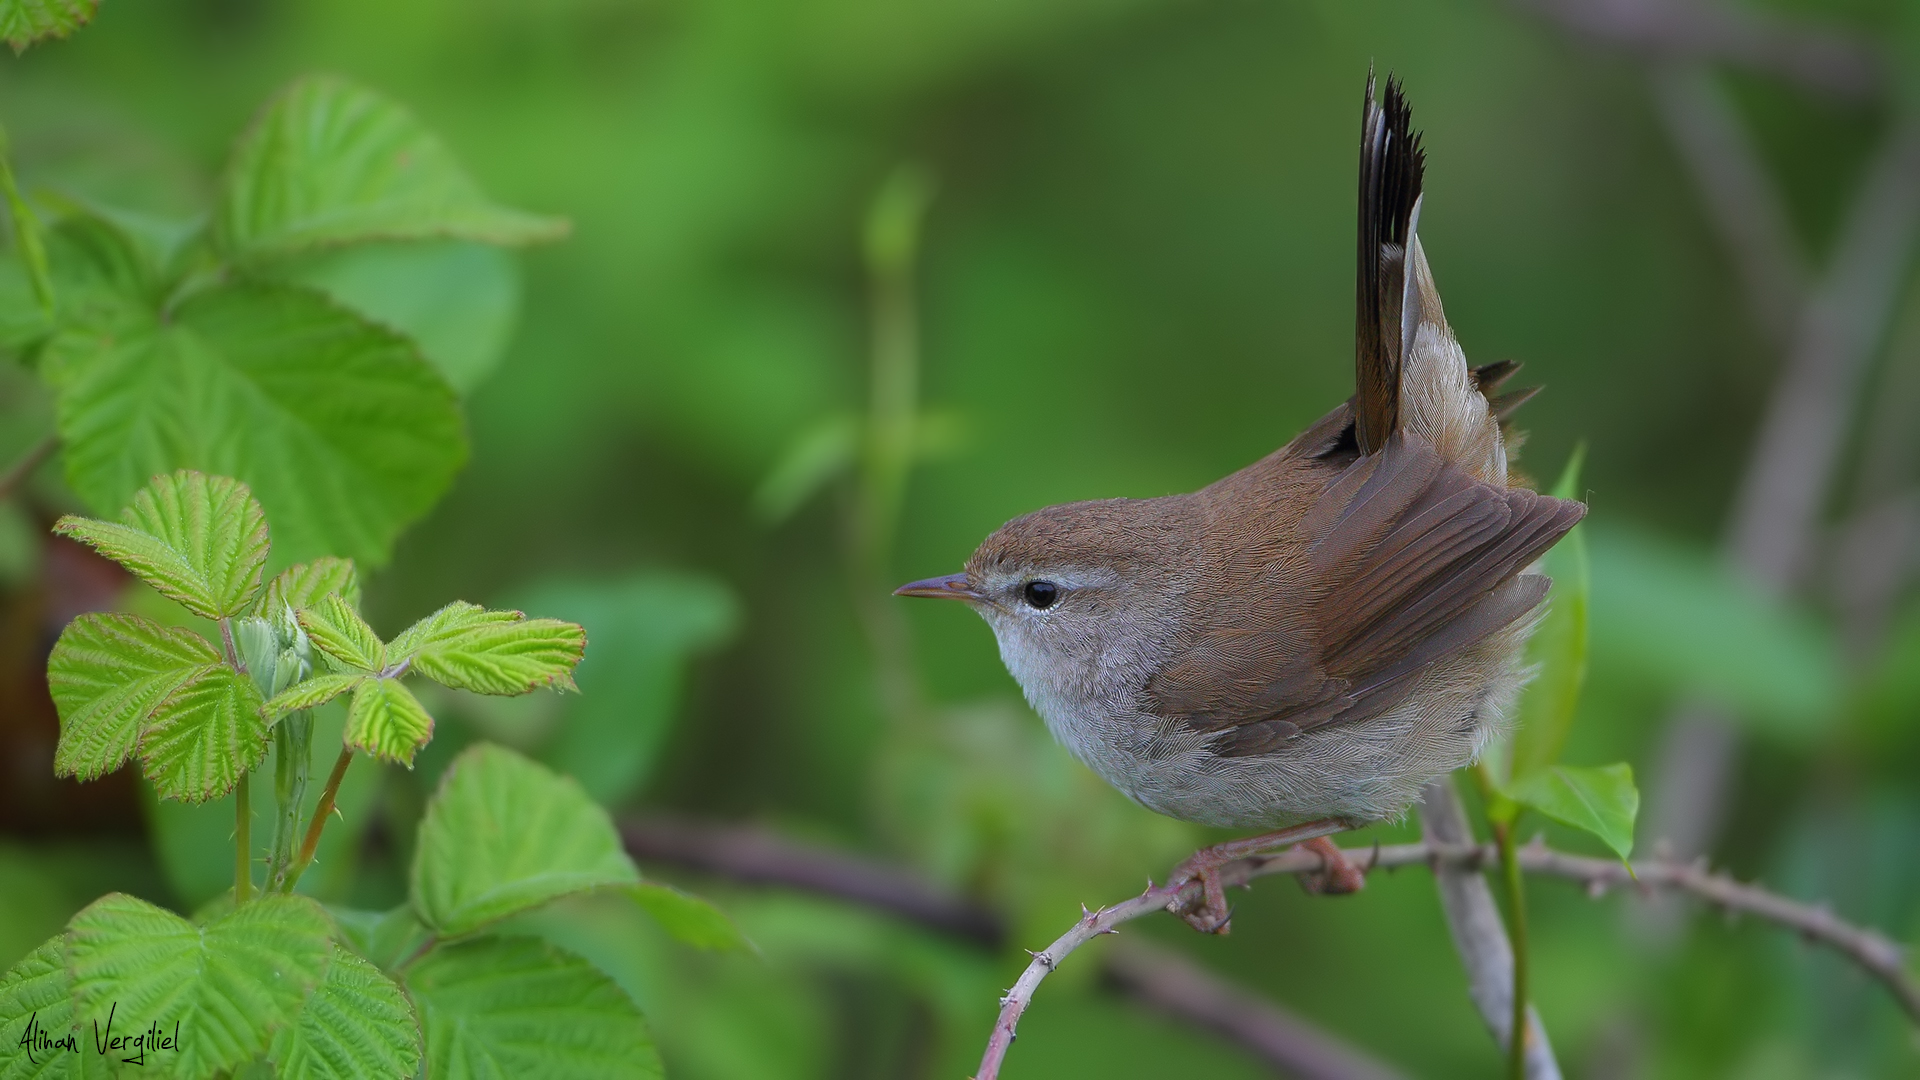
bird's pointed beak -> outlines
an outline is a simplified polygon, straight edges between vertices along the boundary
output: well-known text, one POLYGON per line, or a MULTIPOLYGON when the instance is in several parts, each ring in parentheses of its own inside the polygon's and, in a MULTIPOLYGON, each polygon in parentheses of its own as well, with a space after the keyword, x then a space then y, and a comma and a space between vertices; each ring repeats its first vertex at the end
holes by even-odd
POLYGON ((975 601, 982 599, 979 593, 970 587, 965 573, 958 573, 911 582, 894 590, 894 595, 916 597, 941 598, 975 601))

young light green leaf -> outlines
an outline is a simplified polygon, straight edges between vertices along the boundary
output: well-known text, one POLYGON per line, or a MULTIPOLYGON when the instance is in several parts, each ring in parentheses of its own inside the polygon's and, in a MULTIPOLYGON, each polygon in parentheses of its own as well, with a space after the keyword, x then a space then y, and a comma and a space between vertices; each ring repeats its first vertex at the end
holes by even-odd
POLYGON ((720 951, 737 950, 752 951, 753 946, 730 918, 710 901, 667 885, 648 882, 631 887, 631 893, 637 904, 651 916, 677 940, 700 949, 720 951))
POLYGON ((488 694, 515 696, 546 685, 575 690, 571 673, 580 660, 586 644, 585 630, 579 625, 552 619, 528 619, 519 611, 491 611, 457 600, 413 625, 393 640, 388 652, 394 663, 410 661, 413 669, 446 686, 488 694))
POLYGON ((326 977, 301 1010, 298 1021, 275 1032, 268 1055, 280 1080, 359 1080, 363 1078, 404 1078, 414 1076, 419 1062, 418 1033, 413 1011, 400 988, 366 960, 335 944, 326 977))
POLYGON ((271 1033, 296 1019, 304 999, 324 980, 332 954, 329 921, 317 904, 301 896, 264 895, 203 927, 139 899, 118 893, 101 898, 75 916, 70 925, 67 964, 72 976, 76 1018, 83 1023, 99 1022, 104 1035, 111 1014, 115 1026, 127 1025, 126 1035, 136 1035, 153 1023, 170 1032, 179 1023, 180 1046, 172 1065, 177 1075, 194 1080, 234 1069, 266 1053, 271 1033))
POLYGON ((664 1075, 643 1017, 621 988, 589 963, 537 939, 488 937, 435 948, 408 970, 404 980, 419 1010, 426 1046, 427 1074, 441 1080, 493 1080, 500 1077, 538 1076, 555 1080, 656 1080, 664 1075))
POLYGON ((373 677, 365 674, 320 674, 294 685, 268 701, 261 709, 269 721, 275 721, 291 712, 318 707, 341 695, 357 690, 360 685, 373 677))
POLYGON ((66 934, 63 930, 13 965, 0 980, 0 1080, 52 1080, 80 1075, 74 1064, 79 1055, 52 1048, 34 1049, 45 1045, 32 1037, 35 1030, 51 1042, 59 1042, 74 1034, 78 1046, 85 1041, 73 1019, 69 976, 66 966, 66 934))
POLYGON ((301 78, 269 102, 237 144, 228 168, 215 218, 215 240, 228 251, 243 258, 271 258, 312 248, 375 240, 400 240, 448 237, 508 245, 555 239, 567 232, 567 222, 508 209, 489 200, 444 143, 404 108, 369 90, 335 77, 301 78))
POLYGON ((338 594, 350 609, 358 610, 361 598, 355 565, 351 559, 324 557, 305 563, 297 564, 283 571, 270 582, 262 596, 257 613, 269 619, 276 617, 285 607, 314 609, 328 594, 338 594))
POLYGON ((48 660, 48 683, 62 724, 55 760, 55 774, 90 780, 118 768, 135 751, 157 708, 183 685, 221 666, 220 656, 206 640, 185 629, 163 627, 141 616, 91 613, 79 616, 64 629, 48 660))
MULTIPOLYGON (((196 292, 161 317, 144 296, 129 292, 82 308, 42 347, 42 372, 57 394, 56 413, 70 485, 92 506, 119 508, 152 474, 186 466, 246 480, 271 514, 279 552, 297 559, 338 552, 375 564, 384 562, 397 531, 437 501, 466 455, 464 427, 452 391, 406 339, 297 286, 238 282, 196 292)), ((134 283, 115 277, 113 287, 131 289, 134 283)))
POLYGON ((397 329, 419 344, 422 353, 461 395, 469 394, 494 370, 510 341, 519 310, 521 286, 519 266, 515 254, 486 244, 455 240, 361 244, 318 251, 278 268, 287 279, 319 289, 370 320, 397 329))
POLYGON ((62 39, 89 22, 97 11, 99 0, 0 0, 0 35, 17 55, 35 42, 50 39, 62 39))
POLYGON ((355 688, 344 738, 346 745, 411 768, 415 751, 432 738, 433 719, 409 690, 398 679, 366 678, 355 688))
POLYGON ((183 470, 154 478, 134 495, 119 524, 67 515, 56 523, 54 531, 91 545, 197 615, 213 620, 246 611, 257 590, 270 543, 265 513, 246 485, 232 479, 183 470))
POLYGON ((1563 823, 1589 832, 1601 839, 1624 860, 1630 855, 1633 843, 1633 829, 1640 799, 1628 764, 1620 763, 1602 767, 1552 766, 1522 779, 1507 791, 1512 798, 1563 823))
MULTIPOLYGON (((1528 644, 1527 656, 1536 673, 1522 694, 1519 721, 1511 745, 1509 776, 1517 781, 1557 762, 1574 720, 1587 669, 1590 578, 1584 526, 1577 526, 1545 555, 1543 570, 1554 581, 1544 617, 1528 644)), ((1576 448, 1552 493, 1558 498, 1573 498, 1579 490, 1579 477, 1584 457, 1584 444, 1576 448)))
POLYGON ((377 635, 351 605, 337 593, 330 593, 319 600, 313 607, 299 610, 297 618, 316 648, 351 672, 378 673, 386 667, 386 650, 377 635))
POLYGON ((457 936, 565 895, 597 887, 638 883, 640 874, 626 854, 609 817, 572 781, 504 748, 483 743, 464 752, 449 769, 420 826, 411 875, 411 898, 422 919, 445 936, 457 936))
POLYGON ((145 773, 160 797, 198 803, 231 791, 240 776, 260 764, 268 748, 267 726, 261 712, 262 696, 252 679, 220 663, 178 687, 155 709, 138 745, 145 773))

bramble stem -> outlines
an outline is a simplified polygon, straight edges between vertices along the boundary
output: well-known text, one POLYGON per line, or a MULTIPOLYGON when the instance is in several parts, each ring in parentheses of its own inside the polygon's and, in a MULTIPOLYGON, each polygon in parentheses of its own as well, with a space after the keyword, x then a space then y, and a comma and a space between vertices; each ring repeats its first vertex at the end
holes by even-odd
POLYGON ((235 787, 236 805, 235 849, 235 906, 243 905, 249 900, 251 891, 250 796, 249 784, 250 774, 242 772, 235 787))
POLYGON ((32 447, 0 476, 0 500, 10 497, 60 445, 58 435, 48 435, 32 447))
POLYGON ((327 821, 333 811, 338 790, 353 756, 352 748, 343 746, 316 807, 303 843, 289 873, 282 891, 290 893, 312 859, 327 821))
POLYGON ((1509 1041, 1511 1080, 1525 1080, 1527 1064, 1528 952, 1524 883, 1514 844, 1512 823, 1496 821, 1491 824, 1498 849, 1507 901, 1509 930, 1513 956, 1513 1033, 1509 1041))
POLYGON ((278 802, 278 812, 265 890, 285 893, 292 868, 301 807, 309 778, 312 734, 312 719, 309 710, 300 710, 283 717, 274 728, 276 759, 275 791, 278 802))

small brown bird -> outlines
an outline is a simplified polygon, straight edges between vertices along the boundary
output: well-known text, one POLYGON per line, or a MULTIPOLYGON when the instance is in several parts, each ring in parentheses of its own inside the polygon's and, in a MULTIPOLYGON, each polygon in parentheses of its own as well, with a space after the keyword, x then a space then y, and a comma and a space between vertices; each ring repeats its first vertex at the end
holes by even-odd
POLYGON ((1176 818, 1216 826, 1280 829, 1198 852, 1174 876, 1203 882, 1203 905, 1183 914, 1201 930, 1225 931, 1228 913, 1216 870, 1227 860, 1307 840, 1326 861, 1322 887, 1349 892, 1363 880, 1324 836, 1405 812, 1428 781, 1472 762, 1507 725, 1526 673, 1522 654, 1550 581, 1526 569, 1584 516, 1585 506, 1510 485, 1503 419, 1527 395, 1492 396, 1516 365, 1508 362, 1471 369, 1448 324, 1417 235, 1425 157, 1398 82, 1389 76, 1381 104, 1368 75, 1360 157, 1356 393, 1275 453, 1195 493, 1149 499, 1110 499, 1049 507, 1010 521, 979 546, 963 573, 910 583, 898 595, 963 599, 993 627, 1003 660, 1053 734, 1093 770, 1144 806, 1176 818))

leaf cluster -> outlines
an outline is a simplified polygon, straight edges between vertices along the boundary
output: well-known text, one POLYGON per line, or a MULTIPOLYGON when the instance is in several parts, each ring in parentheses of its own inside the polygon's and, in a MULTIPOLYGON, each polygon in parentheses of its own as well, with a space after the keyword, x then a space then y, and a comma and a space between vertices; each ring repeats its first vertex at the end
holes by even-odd
POLYGON ((466 437, 457 394, 485 372, 470 343, 430 351, 394 326, 408 317, 378 294, 398 244, 422 250, 397 256, 408 274, 447 272, 468 284, 472 260, 441 245, 520 245, 563 236, 567 223, 501 206, 488 199, 445 144, 403 107, 339 77, 300 78, 267 104, 234 146, 210 213, 200 223, 164 224, 68 198, 42 197, 53 218, 43 237, 37 218, 4 177, 19 239, 14 259, 0 266, 0 346, 25 358, 53 392, 68 485, 99 514, 121 507, 151 476, 183 467, 235 477, 249 484, 272 513, 293 559, 340 553, 370 564, 385 562, 397 533, 436 502, 466 458, 466 437))
POLYGON ((158 1075, 198 1080, 263 1064, 285 1078, 406 1077, 424 1070, 433 1076, 659 1077, 661 1068, 643 1017, 623 989, 586 961, 540 940, 495 932, 504 920, 588 890, 621 890, 680 939, 703 948, 747 948, 732 922, 705 901, 641 879, 606 814, 574 783, 504 748, 483 744, 466 751, 448 771, 420 826, 407 903, 389 912, 330 910, 300 895, 271 895, 195 922, 128 895, 111 893, 91 905, 0 979, 0 1027, 13 1032, 31 1020, 56 1039, 75 1033, 80 1054, 9 1058, 7 1076, 47 1076, 70 1066, 84 1076, 114 1071, 128 1051, 101 1053, 95 1031, 137 1035, 154 1025, 179 1043, 146 1056, 158 1075))
MULTIPOLYGON (((98 899, 0 980, 0 1027, 37 1025, 56 1040, 77 1035, 78 1057, 11 1057, 5 1076, 71 1066, 86 1075, 115 1071, 139 1044, 113 1044, 115 1022, 136 1039, 150 1028, 173 1042, 143 1047, 161 1074, 195 1079, 250 1070, 303 1078, 432 1075, 658 1077, 661 1070, 642 1016, 625 992, 585 960, 535 940, 498 934, 502 922, 570 895, 617 888, 679 938, 706 949, 744 946, 732 923, 706 901, 642 880, 605 811, 578 785, 511 751, 482 743, 463 754, 445 776, 420 825, 406 904, 390 912, 329 911, 291 889, 312 843, 282 887, 250 900, 250 875, 236 877, 236 893, 192 921, 124 893, 98 899)), ((134 614, 87 614, 68 625, 48 663, 63 728, 56 767, 67 774, 95 777, 137 754, 161 796, 199 802, 230 790, 263 759, 270 727, 336 697, 350 696, 345 748, 407 765, 431 736, 434 721, 402 680, 412 672, 451 688, 502 696, 571 686, 586 640, 580 625, 453 602, 386 642, 358 614, 359 586, 350 560, 317 559, 263 580, 272 545, 266 513, 240 481, 184 470, 152 479, 115 522, 68 516, 55 529, 96 549, 190 612, 219 625, 220 642, 134 614)))
POLYGON ((571 672, 585 648, 585 631, 576 624, 452 603, 385 644, 357 613, 358 587, 352 562, 330 558, 293 566, 262 586, 271 544, 265 513, 244 483, 182 471, 154 478, 115 522, 67 516, 55 530, 88 544, 196 615, 219 623, 222 648, 195 633, 132 614, 96 613, 79 616, 63 631, 49 658, 48 677, 62 726, 55 772, 92 780, 137 755, 160 796, 197 802, 223 795, 264 758, 270 726, 288 714, 351 693, 347 746, 410 767, 415 752, 432 737, 433 719, 401 681, 412 670, 447 686, 493 694, 520 694, 544 686, 572 688, 571 672), (312 666, 315 651, 325 671, 312 666))

